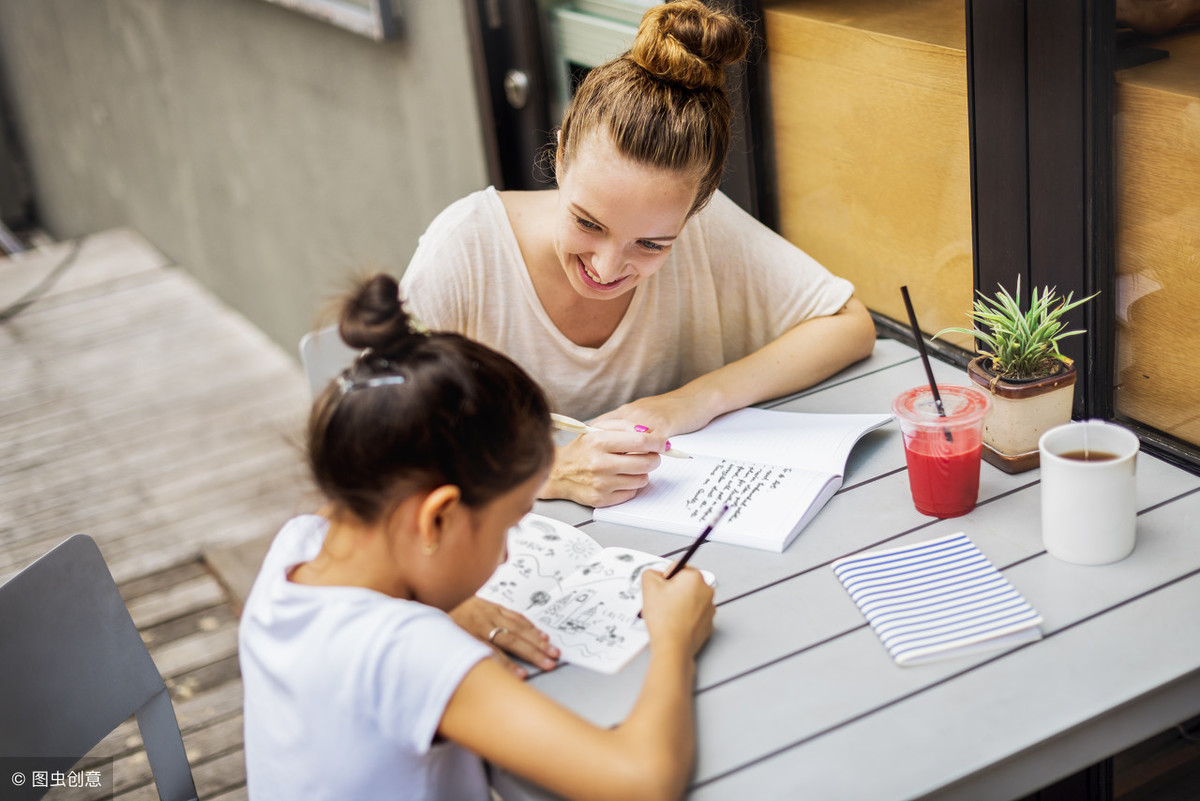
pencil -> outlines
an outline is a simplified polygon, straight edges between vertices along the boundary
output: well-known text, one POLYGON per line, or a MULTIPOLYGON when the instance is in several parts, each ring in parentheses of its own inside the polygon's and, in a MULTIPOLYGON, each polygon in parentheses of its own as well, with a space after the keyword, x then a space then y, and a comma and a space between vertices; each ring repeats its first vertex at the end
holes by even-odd
MULTIPOLYGON (((551 413, 551 417, 555 427, 559 429, 579 433, 586 433, 603 431, 606 429, 600 429, 586 424, 568 416, 555 413, 551 413)), ((689 459, 693 457, 683 452, 673 449, 662 452, 661 455, 674 458, 689 459)))
POLYGON ((729 504, 725 504, 708 525, 704 528, 700 534, 670 571, 666 574, 665 579, 670 579, 686 566, 690 559, 713 530, 715 526, 729 509, 729 504))
MULTIPOLYGON (((664 580, 668 580, 674 576, 685 567, 687 563, 701 545, 707 538, 719 521, 729 509, 729 504, 725 504, 712 520, 702 531, 689 547, 680 559, 665 576, 664 580)), ((642 612, 638 611, 637 617, 642 619, 642 612)))

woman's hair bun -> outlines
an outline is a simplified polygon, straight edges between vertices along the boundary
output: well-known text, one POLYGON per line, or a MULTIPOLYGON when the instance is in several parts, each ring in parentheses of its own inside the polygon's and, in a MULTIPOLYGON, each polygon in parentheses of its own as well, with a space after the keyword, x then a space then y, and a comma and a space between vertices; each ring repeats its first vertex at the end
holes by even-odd
POLYGON ((635 63, 662 80, 677 83, 689 89, 715 89, 724 86, 724 67, 739 61, 745 56, 749 45, 749 34, 744 24, 731 14, 710 8, 701 0, 675 0, 652 8, 644 15, 629 55, 635 63))
POLYGON ((404 345, 415 336, 409 316, 403 309, 399 296, 398 282, 390 275, 379 273, 361 282, 346 301, 342 309, 339 324, 339 333, 346 344, 356 349, 369 348, 382 355, 402 350, 404 345))

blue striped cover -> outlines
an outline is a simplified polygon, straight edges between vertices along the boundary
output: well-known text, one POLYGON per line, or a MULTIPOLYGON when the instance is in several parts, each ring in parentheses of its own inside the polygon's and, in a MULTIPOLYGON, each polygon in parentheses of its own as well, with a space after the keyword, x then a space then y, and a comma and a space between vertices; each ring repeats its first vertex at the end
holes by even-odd
POLYGON ((909 665, 988 648, 996 648, 1040 638, 1042 618, 1024 599, 965 534, 959 533, 913 545, 854 555, 834 561, 832 568, 898 665, 909 665))

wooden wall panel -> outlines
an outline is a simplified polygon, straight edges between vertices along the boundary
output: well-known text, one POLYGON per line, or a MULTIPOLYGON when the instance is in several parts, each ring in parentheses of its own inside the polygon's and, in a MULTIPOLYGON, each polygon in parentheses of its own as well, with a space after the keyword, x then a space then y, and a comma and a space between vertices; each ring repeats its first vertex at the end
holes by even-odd
POLYGON ((1155 45, 1169 51, 1170 58, 1117 73, 1116 159, 1117 289, 1118 344, 1116 394, 1117 412, 1200 446, 1200 30, 1165 38, 1155 45))
MULTIPOLYGON (((906 318, 898 287, 907 283, 925 332, 965 323, 973 292, 969 147, 964 5, 962 0, 915 0, 898 5, 890 0, 795 0, 765 4, 764 12, 775 135, 781 233, 834 271, 852 281, 867 307, 903 322, 906 318)), ((969 337, 956 336, 947 340, 971 348, 969 337)))

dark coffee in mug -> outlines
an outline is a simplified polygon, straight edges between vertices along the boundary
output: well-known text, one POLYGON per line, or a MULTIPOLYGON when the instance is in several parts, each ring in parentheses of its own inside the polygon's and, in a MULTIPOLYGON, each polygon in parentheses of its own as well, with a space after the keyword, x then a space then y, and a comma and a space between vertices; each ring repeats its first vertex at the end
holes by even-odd
POLYGON ((1091 462, 1097 462, 1113 460, 1117 458, 1116 454, 1095 450, 1084 450, 1080 449, 1066 452, 1059 454, 1062 458, 1078 461, 1091 462))

